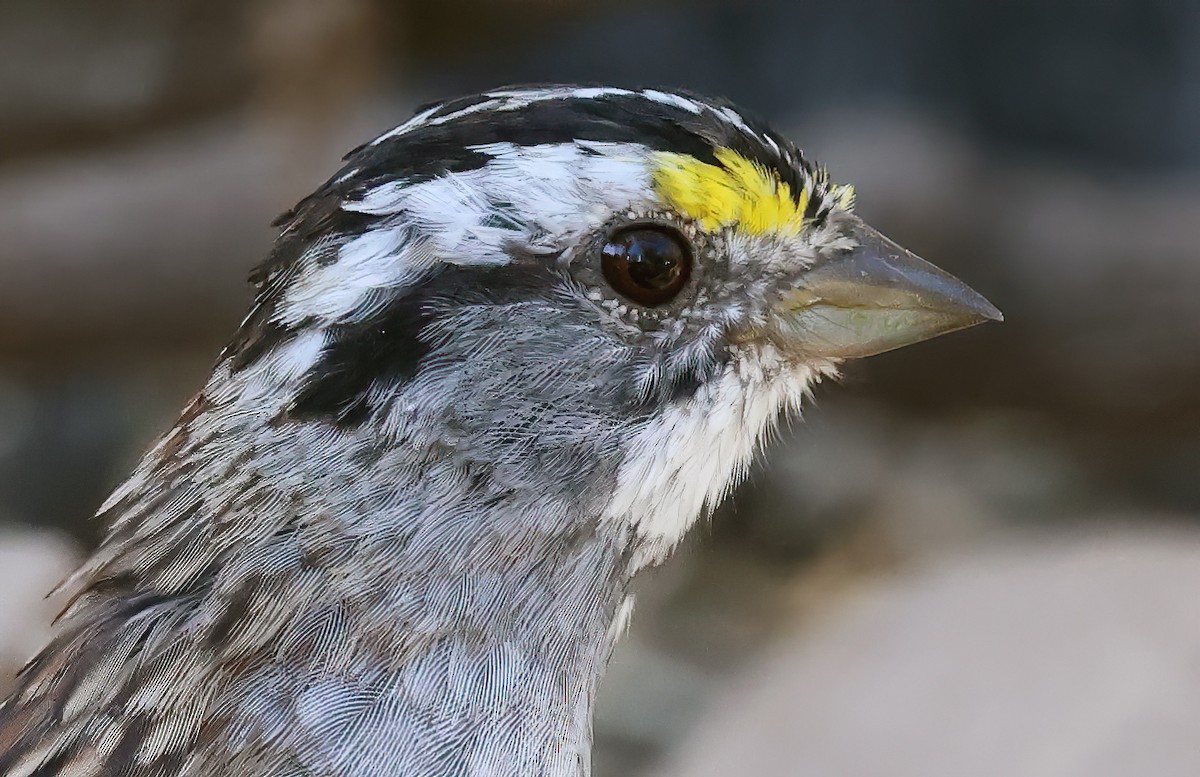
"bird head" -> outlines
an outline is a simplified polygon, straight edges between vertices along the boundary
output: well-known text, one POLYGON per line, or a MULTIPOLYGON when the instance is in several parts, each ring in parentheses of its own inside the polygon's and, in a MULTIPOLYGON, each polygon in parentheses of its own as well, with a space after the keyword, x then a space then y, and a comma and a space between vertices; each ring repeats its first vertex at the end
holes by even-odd
POLYGON ((703 508, 716 502, 745 465, 763 429, 845 359, 864 356, 1000 317, 999 311, 962 283, 884 238, 853 215, 853 189, 836 183, 789 142, 727 104, 691 95, 646 89, 553 87, 503 90, 432 105, 402 125, 352 152, 340 173, 282 218, 278 246, 257 274, 259 299, 224 358, 228 376, 273 424, 322 424, 345 433, 364 428, 376 440, 486 468, 515 484, 535 481, 620 529, 634 546, 635 567, 663 558, 703 508))

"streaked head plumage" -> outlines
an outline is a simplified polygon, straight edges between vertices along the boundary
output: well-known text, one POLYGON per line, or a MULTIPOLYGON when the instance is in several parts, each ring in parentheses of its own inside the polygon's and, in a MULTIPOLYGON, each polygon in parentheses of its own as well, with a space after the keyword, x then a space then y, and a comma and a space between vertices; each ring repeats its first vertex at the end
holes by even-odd
MULTIPOLYGON (((505 89, 435 104, 348 155, 342 170, 278 221, 283 228, 274 252, 257 273, 258 301, 227 353, 231 375, 271 354, 258 380, 276 381, 274 418, 326 422, 345 429, 369 421, 395 437, 448 424, 495 456, 521 458, 499 442, 516 440, 541 466, 576 474, 578 450, 605 451, 614 465, 636 473, 654 456, 634 454, 650 440, 672 447, 666 458, 674 488, 632 498, 629 505, 605 508, 636 525, 665 510, 673 516, 650 554, 657 559, 744 468, 761 433, 781 409, 797 405, 814 381, 835 372, 842 358, 904 343, 895 331, 928 333, 890 312, 879 320, 852 312, 861 302, 839 303, 832 317, 800 279, 809 270, 874 239, 852 212, 854 194, 774 131, 725 102, 657 89, 553 86, 505 89), (690 264, 667 285, 647 263, 631 272, 628 261, 654 249, 654 232, 690 264), (678 423, 679 417, 710 417, 717 411, 733 413, 722 428, 678 423), (640 274, 657 288, 646 294, 612 272, 640 274), (653 436, 655 425, 687 435, 688 443, 653 436), (691 463, 715 438, 717 454, 697 469, 691 463)), ((840 275, 826 286, 845 290, 840 275)))
MULTIPOLYGON (((411 120, 350 153, 342 171, 279 220, 283 230, 272 257, 254 275, 261 288, 256 307, 230 351, 236 364, 245 364, 263 349, 303 331, 327 330, 324 347, 331 351, 348 340, 347 327, 377 318, 448 272, 460 280, 473 270, 495 282, 497 267, 509 267, 512 275, 549 270, 624 322, 642 330, 660 324, 679 332, 687 319, 755 316, 745 298, 770 285, 770 267, 806 261, 798 244, 781 240, 808 230, 814 243, 837 243, 837 229, 824 229, 836 214, 850 211, 851 189, 832 184, 827 174, 778 134, 724 102, 668 91, 564 86, 507 89, 435 104, 419 111, 411 120), (611 292, 588 255, 597 253, 607 234, 628 223, 660 223, 687 233, 704 265, 691 288, 667 305, 642 306, 611 292), (721 314, 715 306, 723 291, 735 287, 721 314)), ((362 406, 343 396, 338 407, 362 406)), ((488 293, 481 282, 474 294, 488 293)))

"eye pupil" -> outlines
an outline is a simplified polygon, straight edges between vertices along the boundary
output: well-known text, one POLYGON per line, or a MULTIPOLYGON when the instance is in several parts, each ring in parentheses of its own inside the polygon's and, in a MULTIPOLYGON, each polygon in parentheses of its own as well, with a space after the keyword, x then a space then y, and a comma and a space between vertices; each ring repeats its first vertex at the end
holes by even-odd
POLYGON ((626 263, 629 276, 637 285, 649 289, 659 290, 669 287, 682 271, 682 253, 678 244, 660 232, 648 230, 639 230, 625 234, 619 242, 608 243, 605 248, 605 254, 626 263))
POLYGON ((605 277, 617 292, 643 305, 652 306, 668 301, 678 293, 686 283, 690 274, 692 259, 690 248, 682 235, 672 229, 657 227, 633 227, 613 234, 602 250, 602 267, 605 277))

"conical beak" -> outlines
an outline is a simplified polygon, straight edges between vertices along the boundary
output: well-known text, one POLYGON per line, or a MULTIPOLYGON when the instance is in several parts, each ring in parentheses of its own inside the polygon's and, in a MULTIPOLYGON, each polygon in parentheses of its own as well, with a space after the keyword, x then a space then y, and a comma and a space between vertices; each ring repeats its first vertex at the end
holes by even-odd
POLYGON ((994 305, 958 279, 914 255, 858 220, 847 234, 857 242, 856 247, 831 256, 805 272, 777 306, 776 330, 787 345, 812 355, 836 358, 857 358, 876 354, 988 321, 1001 321, 1004 317, 994 305))

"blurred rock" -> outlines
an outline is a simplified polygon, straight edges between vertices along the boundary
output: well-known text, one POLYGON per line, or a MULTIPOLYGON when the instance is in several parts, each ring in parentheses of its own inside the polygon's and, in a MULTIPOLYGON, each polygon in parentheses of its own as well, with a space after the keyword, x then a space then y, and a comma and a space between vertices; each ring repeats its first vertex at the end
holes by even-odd
POLYGON ((875 402, 848 396, 839 388, 831 388, 788 430, 752 474, 748 486, 736 495, 732 515, 723 515, 721 527, 747 539, 759 552, 779 558, 798 558, 820 550, 827 540, 868 525, 887 546, 887 555, 903 560, 935 553, 976 540, 1003 525, 1054 521, 1095 506, 1087 502, 1102 491, 1074 461, 1072 452, 1036 416, 999 412, 949 420, 902 416, 875 402))
POLYGON ((9 0, 3 4, 0 32, 0 161, 35 153, 60 152, 120 139, 126 141, 141 133, 195 119, 207 112, 229 108, 246 95, 251 71, 238 11, 241 4, 227 0, 180 0, 168 4, 147 0, 110 0, 102 5, 81 0, 9 0))
POLYGON ((606 671, 604 681, 604 696, 618 701, 598 705, 595 728, 605 736, 624 742, 641 743, 646 749, 661 743, 674 741, 684 733, 707 696, 712 679, 710 674, 672 651, 664 649, 635 634, 626 639, 606 671))
POLYGON ((732 774, 919 777, 1127 777, 1131 775, 1190 777, 1200 772, 1195 732, 1200 729, 1200 616, 1193 593, 1200 588, 1200 533, 1193 529, 1149 530, 1153 516, 1131 516, 1124 527, 1075 535, 1019 534, 988 548, 872 581, 781 644, 714 709, 660 772, 678 777, 732 774))
POLYGON ((134 340, 142 349, 155 343, 208 343, 210 348, 230 333, 245 310, 250 290, 244 278, 265 253, 275 233, 268 223, 327 177, 337 166, 338 155, 328 147, 348 148, 391 123, 375 114, 389 111, 372 105, 338 125, 336 143, 323 136, 299 144, 264 126, 234 121, 210 124, 185 133, 171 134, 132 148, 10 167, 0 172, 0 264, 6 281, 0 285, 0 350, 25 354, 86 349, 134 340))
POLYGON ((0 241, 6 282, 0 286, 0 344, 15 349, 69 347, 73 337, 92 344, 96 339, 119 340, 138 332, 141 338, 171 330, 209 331, 219 322, 232 327, 247 298, 245 273, 269 243, 268 215, 281 208, 270 200, 270 175, 276 162, 270 138, 228 127, 213 127, 181 137, 163 139, 132 149, 10 169, 0 180, 0 241))
POLYGON ((49 626, 62 604, 47 598, 47 594, 73 570, 78 562, 77 549, 60 535, 38 531, 23 532, 9 529, 0 534, 0 605, 0 697, 8 686, 14 673, 43 646, 49 636, 49 626))
POLYGON ((693 537, 687 541, 671 562, 642 576, 636 587, 637 599, 629 631, 616 650, 598 692, 595 721, 596 750, 595 777, 614 777, 641 772, 694 725, 706 702, 744 661, 751 659, 778 625, 790 577, 763 565, 758 557, 693 537))

